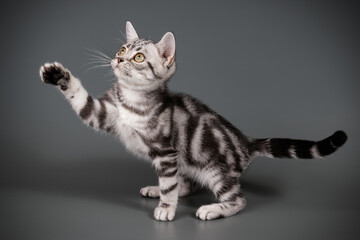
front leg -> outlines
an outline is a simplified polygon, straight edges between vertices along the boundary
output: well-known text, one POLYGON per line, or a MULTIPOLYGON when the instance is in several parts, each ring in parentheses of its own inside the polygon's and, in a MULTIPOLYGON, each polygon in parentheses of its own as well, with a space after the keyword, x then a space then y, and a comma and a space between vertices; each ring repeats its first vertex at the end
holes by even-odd
POLYGON ((78 79, 71 74, 69 70, 65 69, 60 63, 54 62, 56 63, 48 63, 43 65, 40 69, 40 75, 43 82, 57 86, 71 105, 75 111, 87 125, 96 129, 101 129, 110 132, 114 130, 113 127, 118 116, 118 111, 114 103, 114 98, 111 90, 102 97, 98 99, 94 99, 83 87, 79 79, 78 79))
POLYGON ((165 221, 172 221, 174 218, 178 200, 178 185, 177 162, 176 153, 172 153, 174 154, 169 154, 165 156, 159 157, 159 156, 154 159, 153 163, 156 169, 158 175, 159 181, 159 195, 160 199, 158 207, 154 210, 154 216, 156 220, 165 221))

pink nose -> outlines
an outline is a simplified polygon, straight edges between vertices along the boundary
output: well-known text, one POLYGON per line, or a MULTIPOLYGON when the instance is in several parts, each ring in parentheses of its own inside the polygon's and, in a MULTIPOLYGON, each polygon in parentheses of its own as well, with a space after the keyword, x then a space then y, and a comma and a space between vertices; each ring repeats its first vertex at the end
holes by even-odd
POLYGON ((117 62, 120 63, 121 61, 121 59, 119 58, 117 58, 117 62))

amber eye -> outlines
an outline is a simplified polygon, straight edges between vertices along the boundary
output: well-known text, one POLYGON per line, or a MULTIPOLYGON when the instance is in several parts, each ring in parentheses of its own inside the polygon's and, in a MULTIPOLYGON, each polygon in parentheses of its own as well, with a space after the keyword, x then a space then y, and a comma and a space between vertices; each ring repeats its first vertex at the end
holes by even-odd
POLYGON ((139 53, 135 55, 134 60, 139 63, 140 63, 144 61, 145 57, 143 54, 139 53))
POLYGON ((126 48, 124 47, 122 47, 118 53, 119 56, 124 55, 126 51, 126 48))

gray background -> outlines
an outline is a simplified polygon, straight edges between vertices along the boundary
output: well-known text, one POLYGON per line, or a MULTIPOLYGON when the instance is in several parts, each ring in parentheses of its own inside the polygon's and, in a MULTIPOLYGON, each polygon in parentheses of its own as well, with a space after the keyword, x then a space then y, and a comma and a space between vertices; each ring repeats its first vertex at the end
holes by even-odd
POLYGON ((359 177, 360 162, 359 155, 359 96, 360 58, 359 9, 357 5, 347 1, 171 1, 73 1, 1 1, 1 28, 0 48, 1 58, 0 105, 1 112, 0 157, 0 239, 220 239, 302 239, 359 239, 360 202, 359 177), (141 187, 157 181, 150 164, 134 157, 112 136, 96 133, 81 122, 58 91, 52 87, 41 83, 38 72, 40 65, 48 61, 60 61, 78 77, 91 94, 98 96, 111 86, 114 81, 105 76, 110 69, 88 70, 83 65, 91 59, 85 47, 109 51, 113 56, 120 47, 126 20, 131 20, 140 36, 158 41, 166 31, 173 31, 176 37, 178 70, 169 85, 171 89, 188 93, 199 98, 252 137, 286 137, 321 140, 341 128, 349 134, 349 140, 344 147, 324 160, 257 159, 242 178, 242 183, 249 206, 239 214, 230 218, 204 222, 196 219, 194 213, 199 206, 215 201, 212 194, 206 190, 201 190, 189 197, 181 199, 175 221, 168 223, 157 222, 152 215, 158 200, 140 198, 138 192, 141 187))

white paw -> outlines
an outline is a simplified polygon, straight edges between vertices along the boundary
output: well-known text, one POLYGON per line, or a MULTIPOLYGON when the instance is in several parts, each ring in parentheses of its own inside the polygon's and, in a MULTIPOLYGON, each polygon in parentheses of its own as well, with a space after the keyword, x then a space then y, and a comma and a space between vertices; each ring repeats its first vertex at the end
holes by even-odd
POLYGON ((140 191, 141 195, 145 197, 156 198, 160 197, 159 196, 159 186, 146 186, 148 187, 141 188, 140 191))
POLYGON ((162 207, 158 206, 160 207, 155 208, 154 212, 154 216, 156 220, 163 221, 172 221, 174 219, 175 215, 176 208, 174 207, 169 206, 167 207, 162 207))
POLYGON ((210 220, 218 218, 223 217, 222 212, 222 211, 218 205, 219 204, 213 204, 209 205, 206 205, 202 206, 197 210, 196 215, 199 219, 204 220, 210 220))

